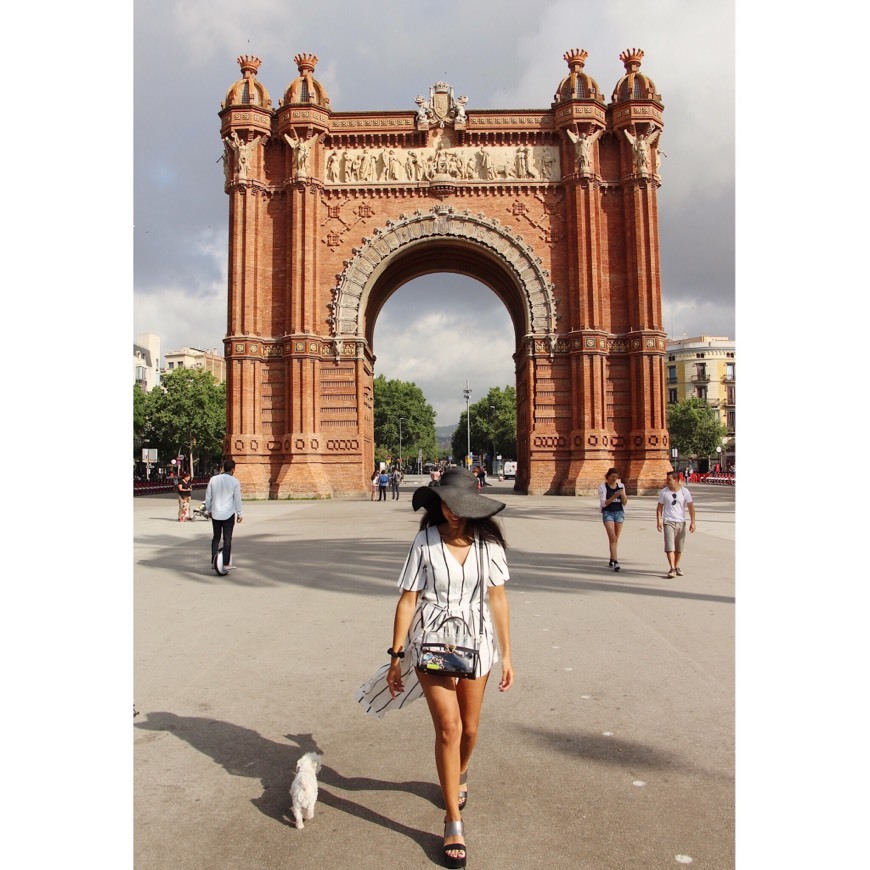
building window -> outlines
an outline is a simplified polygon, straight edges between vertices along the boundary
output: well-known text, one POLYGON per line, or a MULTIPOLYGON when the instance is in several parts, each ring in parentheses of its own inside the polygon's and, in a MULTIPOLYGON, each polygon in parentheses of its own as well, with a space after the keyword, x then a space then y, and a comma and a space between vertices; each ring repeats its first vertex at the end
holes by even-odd
POLYGON ((734 380, 735 376, 735 365, 732 363, 726 363, 726 378, 729 380, 734 380))
POLYGON ((704 359, 705 357, 705 353, 701 352, 703 353, 696 353, 696 358, 700 359, 704 359))
POLYGON ((699 386, 700 387, 696 387, 696 393, 695 391, 696 398, 700 399, 706 402, 707 400, 707 388, 699 386))
POLYGON ((733 410, 729 410, 727 413, 727 428, 729 432, 735 432, 735 422, 736 412, 733 410))
POLYGON ((668 366, 668 383, 677 383, 677 368, 674 364, 673 366, 668 366))
POLYGON ((668 389, 668 404, 676 404, 678 400, 677 397, 677 389, 668 389))
POLYGON ((168 368, 169 370, 173 370, 174 368, 174 364, 173 362, 169 362, 168 364, 168 368))
POLYGON ((730 405, 735 405, 735 388, 732 386, 728 386, 726 389, 726 403, 730 405))
POLYGON ((668 361, 671 362, 675 361, 675 355, 669 355, 668 357, 668 361))

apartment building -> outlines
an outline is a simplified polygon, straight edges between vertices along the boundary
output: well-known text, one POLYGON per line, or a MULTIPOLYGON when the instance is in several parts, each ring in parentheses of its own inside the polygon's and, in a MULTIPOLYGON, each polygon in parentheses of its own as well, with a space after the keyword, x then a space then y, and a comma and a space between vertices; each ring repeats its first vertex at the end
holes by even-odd
POLYGON ((207 350, 189 347, 185 347, 180 350, 165 354, 165 367, 162 371, 172 371, 179 368, 203 368, 212 373, 219 382, 224 382, 226 378, 226 367, 225 358, 217 353, 215 349, 207 350))
POLYGON ((666 348, 666 380, 667 404, 673 404, 693 397, 701 399, 712 407, 716 408, 727 431, 722 465, 726 469, 735 464, 736 434, 736 358, 735 341, 729 338, 702 335, 695 337, 668 341, 666 348))

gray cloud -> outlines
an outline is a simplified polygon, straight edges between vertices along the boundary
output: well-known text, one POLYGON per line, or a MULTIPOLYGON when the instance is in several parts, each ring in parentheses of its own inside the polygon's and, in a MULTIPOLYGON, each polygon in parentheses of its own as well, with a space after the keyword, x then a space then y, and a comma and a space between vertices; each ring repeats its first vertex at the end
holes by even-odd
MULTIPOLYGON (((469 97, 468 108, 547 108, 567 68, 561 54, 574 46, 590 52, 586 66, 608 98, 624 69, 617 55, 627 47, 644 48, 643 68, 654 80, 665 104, 663 185, 659 192, 664 327, 676 333, 734 335, 734 3, 679 0, 541 3, 487 0, 471 4, 444 1, 431 10, 415 4, 250 0, 242 5, 228 0, 155 0, 135 5, 134 94, 134 332, 157 332, 164 352, 186 345, 221 348, 226 328, 227 199, 223 189, 218 111, 228 88, 240 76, 235 57, 253 53, 263 61, 259 76, 276 104, 297 71, 292 59, 297 52, 313 52, 320 58, 316 75, 328 90, 335 110, 413 108, 414 97, 441 78, 469 97)), ((438 413, 439 426, 458 419, 466 377, 472 382, 474 402, 491 387, 514 382, 513 339, 507 314, 487 287, 449 274, 418 279, 399 289, 381 312, 375 334, 378 374, 416 381, 438 413), (420 355, 420 348, 433 333, 440 336, 438 357, 420 355)))

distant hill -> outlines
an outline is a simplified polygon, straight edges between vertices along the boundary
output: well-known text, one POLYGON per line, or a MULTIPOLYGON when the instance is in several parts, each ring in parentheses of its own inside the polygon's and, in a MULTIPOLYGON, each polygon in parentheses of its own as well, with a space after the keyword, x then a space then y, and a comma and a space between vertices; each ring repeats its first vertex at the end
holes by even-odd
POLYGON ((452 425, 435 426, 436 440, 440 449, 449 451, 452 444, 452 437, 457 427, 457 424, 450 424, 452 425))

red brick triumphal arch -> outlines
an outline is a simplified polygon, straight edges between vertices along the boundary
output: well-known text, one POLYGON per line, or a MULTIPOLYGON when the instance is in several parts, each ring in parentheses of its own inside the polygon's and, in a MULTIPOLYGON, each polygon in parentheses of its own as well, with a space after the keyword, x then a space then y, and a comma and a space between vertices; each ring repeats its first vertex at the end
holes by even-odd
POLYGON ((260 59, 239 57, 243 77, 231 86, 220 112, 229 213, 229 273, 226 454, 235 459, 246 497, 324 497, 365 491, 374 459, 372 385, 375 372, 374 326, 382 306, 399 287, 422 274, 444 271, 466 274, 488 285, 507 308, 514 328, 517 399, 518 491, 573 495, 592 492, 612 464, 620 468, 630 491, 645 492, 658 488, 669 465, 664 392, 665 333, 662 328, 657 206, 663 104, 652 80, 640 71, 643 52, 632 48, 619 55, 625 67, 608 104, 584 66, 588 53, 577 49, 564 53, 570 71, 559 84, 550 110, 476 110, 448 84, 439 81, 406 112, 335 112, 314 73, 317 57, 297 54, 298 72, 275 108, 258 75, 260 59))

